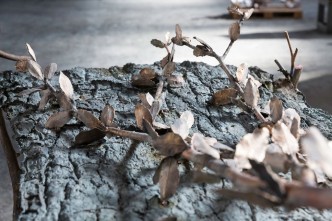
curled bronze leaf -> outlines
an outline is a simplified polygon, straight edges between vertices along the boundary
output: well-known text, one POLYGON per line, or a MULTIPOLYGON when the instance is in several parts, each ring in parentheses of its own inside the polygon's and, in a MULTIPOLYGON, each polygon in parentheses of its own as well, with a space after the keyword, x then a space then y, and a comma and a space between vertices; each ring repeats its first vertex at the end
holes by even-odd
POLYGON ((206 56, 209 52, 209 51, 205 46, 201 45, 197 45, 194 49, 193 51, 193 55, 197 57, 204 56, 206 56))
POLYGON ((182 39, 182 30, 179 24, 176 24, 175 30, 176 34, 176 37, 180 39, 182 39))
POLYGON ((100 119, 105 126, 109 127, 113 126, 113 120, 115 116, 115 111, 113 107, 111 105, 107 104, 104 108, 101 114, 100 119))
POLYGON ((152 45, 159 48, 164 48, 165 46, 163 42, 157 39, 152 39, 151 42, 152 45))
POLYGON ((132 79, 132 85, 138 87, 151 87, 155 86, 155 82, 149 79, 142 78, 138 76, 133 76, 132 79))
POLYGON ((183 140, 181 136, 172 132, 167 133, 167 134, 160 136, 153 140, 152 144, 160 153, 161 154, 165 156, 173 156, 182 152, 186 149, 188 148, 188 144, 183 140))
POLYGON ((139 74, 142 78, 146 79, 150 79, 150 80, 156 77, 156 74, 154 70, 150 68, 145 68, 141 69, 141 70, 139 74))
POLYGON ((159 184, 160 188, 160 197, 162 204, 166 204, 167 203, 167 199, 174 195, 177 189, 179 182, 180 178, 179 173, 177 160, 173 157, 167 157, 161 161, 160 165, 158 168, 154 177, 154 183, 156 180, 159 184))
POLYGON ((75 143, 74 141, 75 146, 84 145, 86 145, 92 143, 105 137, 106 134, 98 129, 94 129, 86 131, 81 131, 75 138, 75 143))
POLYGON ((135 108, 135 115, 137 126, 142 130, 144 130, 143 121, 143 119, 147 120, 151 125, 152 123, 152 116, 149 110, 142 104, 137 104, 135 108))
POLYGON ((72 112, 70 111, 60 111, 62 112, 58 112, 50 116, 46 123, 45 127, 49 129, 54 129, 63 127, 67 122, 69 122, 72 117, 72 112))
POLYGON ((155 86, 155 82, 153 80, 156 76, 156 74, 154 70, 150 68, 143 68, 138 75, 136 75, 132 76, 132 85, 139 87, 148 87, 155 86))
POLYGON ((31 75, 40 80, 43 80, 44 77, 40 66, 38 63, 33 60, 28 60, 27 63, 27 68, 31 75))
POLYGON ((183 45, 182 38, 182 30, 179 24, 176 24, 175 30, 176 36, 172 38, 172 42, 177 45, 181 46, 183 45))
POLYGON ((231 41, 233 42, 237 40, 238 40, 238 39, 240 35, 240 23, 238 22, 234 22, 236 23, 232 23, 229 28, 229 36, 231 41))
POLYGON ((71 98, 69 98, 62 92, 58 93, 57 94, 57 99, 61 108, 64 110, 72 110, 73 108, 73 104, 70 99, 71 98))
POLYGON ((77 112, 77 116, 79 120, 85 124, 88 128, 92 129, 96 128, 102 131, 105 131, 105 127, 101 121, 96 118, 93 114, 88 111, 82 109, 78 109, 77 112))
POLYGON ((175 63, 173 62, 168 62, 165 66, 163 72, 164 76, 168 77, 169 76, 175 71, 176 67, 175 63))
POLYGON ((225 105, 232 103, 232 99, 235 99, 237 97, 238 91, 233 88, 229 88, 227 89, 223 89, 215 93, 212 98, 211 104, 216 106, 225 105))

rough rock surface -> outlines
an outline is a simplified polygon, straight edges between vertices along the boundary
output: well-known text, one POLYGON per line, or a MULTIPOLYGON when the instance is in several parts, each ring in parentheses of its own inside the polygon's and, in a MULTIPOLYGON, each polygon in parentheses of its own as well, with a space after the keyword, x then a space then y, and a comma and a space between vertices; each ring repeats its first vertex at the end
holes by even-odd
MULTIPOLYGON (((222 187, 222 184, 194 184, 186 182, 185 176, 187 169, 180 164, 181 183, 177 192, 170 200, 170 204, 165 208, 158 203, 158 187, 151 181, 155 170, 162 158, 150 145, 118 137, 105 138, 104 142, 79 149, 71 149, 75 135, 86 127, 72 119, 65 127, 58 131, 49 130, 44 128, 45 123, 50 115, 59 109, 58 105, 54 102, 46 106, 45 111, 38 111, 39 93, 28 96, 18 96, 19 91, 40 84, 28 74, 9 72, 0 73, 0 105, 10 122, 17 145, 21 171, 18 198, 18 220, 157 220, 163 217, 175 217, 180 220, 332 220, 332 212, 303 208, 288 212, 282 208, 264 209, 242 201, 228 200, 216 195, 214 190, 222 187)), ((245 112, 233 105, 222 107, 212 107, 206 104, 211 98, 212 93, 227 86, 228 82, 226 76, 220 68, 199 63, 183 62, 177 66, 176 72, 184 76, 186 83, 183 88, 167 88, 168 94, 159 121, 170 124, 185 110, 190 110, 194 113, 195 121, 192 132, 199 131, 208 136, 215 137, 221 142, 233 147, 247 132, 252 132, 257 125, 257 121, 253 115, 245 112)), ((137 94, 144 92, 155 93, 155 88, 141 90, 132 86, 130 80, 132 74, 137 74, 144 65, 127 64, 123 68, 113 67, 109 69, 95 69, 75 68, 64 73, 73 81, 78 107, 93 111, 97 117, 106 103, 110 103, 116 110, 115 122, 121 129, 138 130, 134 118, 134 107, 139 101, 137 94)), ((302 117, 301 126, 306 127, 313 125, 317 126, 327 138, 332 139, 332 117, 321 110, 308 107, 301 92, 296 93, 278 90, 274 93, 283 100, 285 107, 294 107, 302 117)), ((267 82, 263 85, 269 85, 272 77, 256 68, 251 68, 253 75, 267 82)), ((272 94, 270 90, 260 87, 261 99, 260 105, 264 107, 272 94)), ((155 64, 150 67, 160 72, 159 64, 155 64)), ((56 77, 52 83, 58 86, 56 77)))

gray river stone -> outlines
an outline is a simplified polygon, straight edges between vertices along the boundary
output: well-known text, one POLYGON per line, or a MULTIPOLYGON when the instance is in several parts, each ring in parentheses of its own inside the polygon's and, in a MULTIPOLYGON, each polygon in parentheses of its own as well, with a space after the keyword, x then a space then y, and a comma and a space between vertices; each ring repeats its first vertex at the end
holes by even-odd
MULTIPOLYGON (((28 74, 8 71, 0 74, 0 105, 10 123, 20 167, 19 187, 15 220, 59 220, 64 221, 101 220, 156 220, 167 217, 173 220, 332 220, 332 213, 328 210, 320 211, 308 208, 304 208, 288 211, 281 207, 266 209, 241 201, 225 199, 215 193, 215 189, 222 188, 222 184, 200 184, 188 183, 184 178, 189 169, 180 163, 181 184, 175 195, 170 198, 168 207, 161 206, 158 201, 159 191, 158 186, 153 184, 152 177, 162 158, 149 144, 136 142, 126 138, 116 137, 105 138, 103 142, 79 149, 71 149, 75 137, 81 130, 86 130, 85 126, 73 119, 59 131, 47 130, 44 125, 50 115, 58 111, 60 107, 53 101, 42 111, 38 111, 39 93, 28 96, 18 96, 19 91, 36 86, 41 83, 28 74)), ((228 86, 229 81, 221 68, 187 61, 177 65, 176 74, 183 75, 186 82, 184 86, 179 88, 167 88, 166 101, 158 118, 159 122, 170 124, 184 111, 189 110, 193 112, 196 121, 190 133, 199 131, 207 136, 215 137, 219 141, 232 147, 247 133, 252 131, 259 124, 253 114, 247 113, 232 104, 221 107, 212 107, 208 103, 213 93, 228 86)), ((138 130, 134 117, 134 107, 139 102, 138 93, 149 92, 154 95, 156 88, 139 89, 131 85, 131 76, 137 74, 144 67, 151 67, 160 73, 161 69, 158 63, 151 65, 128 64, 123 67, 112 67, 108 69, 75 68, 63 72, 72 80, 77 107, 90 110, 98 117, 105 104, 111 104, 116 110, 115 122, 121 129, 138 130)), ((301 116, 301 127, 317 126, 327 138, 332 139, 332 118, 325 111, 308 107, 302 93, 284 89, 275 89, 274 93, 263 86, 260 90, 261 98, 259 104, 263 108, 273 94, 282 99, 285 107, 295 108, 301 116)), ((272 76, 255 67, 249 69, 253 76, 263 82, 265 86, 271 86, 272 76)), ((58 88, 58 72, 51 83, 58 88)), ((225 185, 231 185, 226 180, 225 185)), ((236 67, 229 67, 234 71, 236 67)))

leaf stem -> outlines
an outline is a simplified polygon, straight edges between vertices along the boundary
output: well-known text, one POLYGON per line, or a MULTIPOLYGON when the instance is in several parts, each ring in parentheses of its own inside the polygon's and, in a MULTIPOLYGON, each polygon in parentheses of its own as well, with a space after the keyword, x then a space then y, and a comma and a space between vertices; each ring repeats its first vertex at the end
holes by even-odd
POLYGON ((230 42, 222 57, 221 58, 222 61, 225 60, 225 59, 229 52, 234 42, 235 41, 230 41, 230 42))
MULTIPOLYGON (((214 57, 219 63, 221 68, 223 69, 227 76, 231 84, 231 85, 235 85, 236 81, 231 72, 228 68, 224 63, 221 57, 210 47, 210 48, 209 52, 207 52, 206 56, 214 57)), ((191 43, 184 42, 183 46, 184 45, 194 50, 195 48, 195 46, 190 44, 191 43)))
POLYGON ((262 123, 267 122, 267 121, 257 108, 256 106, 253 110, 254 113, 258 120, 262 122, 262 123))
POLYGON ((158 84, 156 93, 154 98, 155 100, 159 100, 160 97, 162 93, 164 85, 164 80, 163 78, 165 77, 161 77, 161 79, 160 79, 158 84))
POLYGON ((14 61, 27 60, 31 60, 31 57, 29 56, 19 56, 5 52, 5 51, 0 50, 0 57, 10 60, 14 61))
POLYGON ((274 61, 278 67, 279 68, 278 72, 279 70, 288 80, 290 77, 290 75, 287 70, 284 69, 284 68, 276 58, 274 61))
POLYGON ((51 90, 52 94, 54 94, 55 95, 57 91, 56 90, 50 83, 47 78, 46 80, 45 78, 45 81, 44 82, 47 87, 51 90))
POLYGON ((247 189, 248 188, 261 188, 266 186, 266 183, 257 177, 252 176, 248 174, 241 173, 231 168, 220 160, 211 159, 206 159, 206 161, 202 163, 202 160, 195 157, 195 154, 192 149, 187 149, 181 153, 181 157, 190 161, 196 163, 202 164, 208 168, 213 171, 218 175, 231 181, 236 185, 245 185, 247 189))
POLYGON ((110 134, 127 138, 144 142, 148 142, 151 143, 152 141, 151 137, 148 134, 144 133, 143 133, 132 131, 123 130, 118 128, 112 127, 108 127, 105 132, 109 134, 110 134))
MULTIPOLYGON (((221 68, 223 69, 227 76, 229 80, 231 85, 234 86, 239 93, 242 98, 244 94, 244 91, 242 87, 239 84, 229 69, 225 64, 222 57, 220 57, 209 45, 209 51, 207 54, 207 56, 213 57, 218 61, 221 68)), ((258 120, 262 122, 266 122, 266 120, 258 110, 257 108, 254 108, 253 111, 258 120)), ((189 43, 182 44, 192 49, 195 49, 195 46, 194 46, 189 43)), ((231 42, 229 46, 228 50, 229 51, 233 43, 231 42)), ((228 52, 227 53, 225 51, 224 55, 226 54, 226 56, 228 52)))

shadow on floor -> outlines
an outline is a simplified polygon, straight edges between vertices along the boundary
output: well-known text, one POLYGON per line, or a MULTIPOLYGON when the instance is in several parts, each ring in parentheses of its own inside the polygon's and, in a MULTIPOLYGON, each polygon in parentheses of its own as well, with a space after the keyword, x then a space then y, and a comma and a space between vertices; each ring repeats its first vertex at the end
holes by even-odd
POLYGON ((299 88, 304 94, 306 98, 308 103, 310 106, 320 108, 332 114, 332 98, 331 100, 332 92, 332 75, 330 74, 331 75, 326 75, 316 78, 305 81, 299 83, 299 88))
POLYGON ((206 18, 211 19, 232 19, 233 21, 233 19, 230 15, 229 13, 225 13, 225 14, 216 15, 212 16, 206 16, 206 18))

